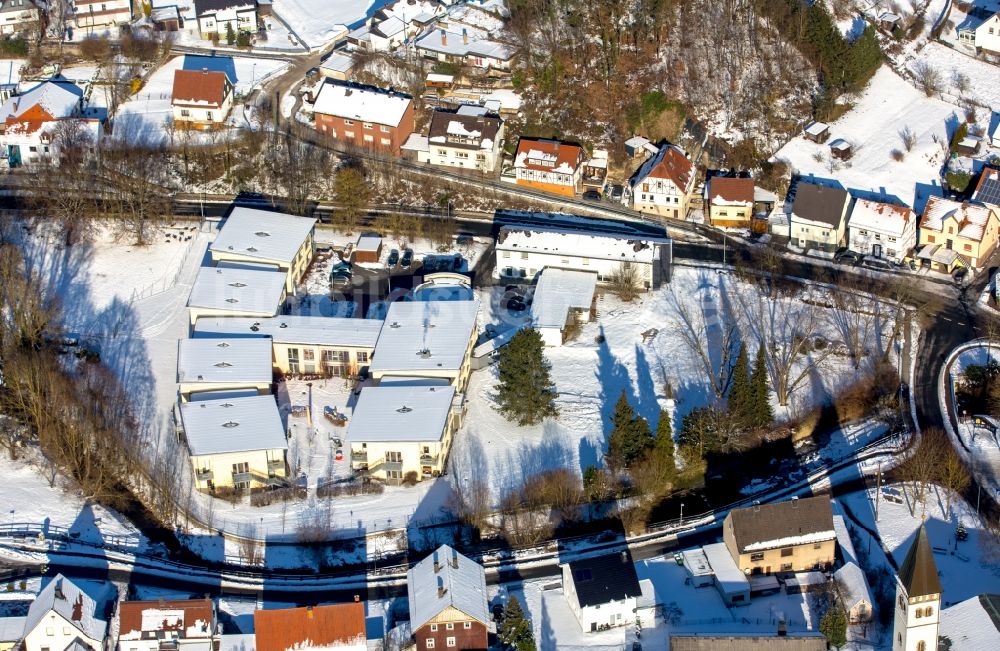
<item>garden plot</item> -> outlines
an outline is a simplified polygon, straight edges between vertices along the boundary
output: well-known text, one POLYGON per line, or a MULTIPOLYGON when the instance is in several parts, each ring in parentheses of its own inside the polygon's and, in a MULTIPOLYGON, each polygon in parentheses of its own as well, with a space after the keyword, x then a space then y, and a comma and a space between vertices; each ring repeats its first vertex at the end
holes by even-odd
POLYGON ((947 158, 949 135, 965 117, 961 108, 938 99, 927 97, 886 66, 882 66, 849 111, 830 125, 830 141, 821 145, 807 140, 800 134, 775 153, 774 159, 786 162, 795 173, 824 182, 834 182, 855 193, 893 199, 911 206, 919 213, 929 196, 941 194, 940 171, 947 158), (836 139, 844 139, 852 145, 854 154, 850 161, 839 161, 831 157, 829 143, 836 139), (907 128, 916 137, 911 151, 907 152, 900 133, 907 128), (902 154, 902 161, 893 159, 895 150, 902 154))
MULTIPOLYGON (((635 409, 655 427, 661 407, 670 411, 674 431, 678 432, 683 415, 714 400, 715 393, 698 356, 679 334, 684 313, 696 322, 697 335, 709 343, 709 354, 717 364, 725 313, 750 314, 739 303, 742 297, 754 295, 749 286, 731 276, 708 270, 677 268, 670 286, 644 295, 638 303, 627 305, 606 294, 597 301, 598 320, 584 326, 577 340, 545 351, 558 397, 559 417, 535 426, 514 427, 495 408, 496 367, 473 372, 468 391, 469 414, 455 441, 451 456, 451 472, 459 487, 474 479, 488 481, 496 498, 528 475, 554 468, 568 468, 580 473, 591 464, 599 465, 604 452, 613 406, 624 388, 635 409)), ((795 363, 800 373, 811 359, 826 357, 791 394, 789 407, 778 406, 772 392, 772 403, 779 418, 799 413, 822 403, 860 376, 840 347, 841 336, 835 311, 820 307, 805 309, 801 300, 779 299, 796 326, 783 330, 790 339, 808 319, 838 352, 812 351, 795 363)), ((492 325, 502 329, 522 322, 516 316, 508 319, 499 290, 481 298, 484 314, 489 309, 496 320, 492 325)), ((749 317, 737 320, 742 341, 746 341, 751 359, 756 350, 755 322, 749 317)), ((861 446, 879 434, 875 427, 853 435, 849 447, 861 446)), ((870 345, 884 344, 883 334, 872 328, 870 345)), ((780 327, 767 336, 783 337, 780 327)), ((770 330, 769 325, 757 323, 756 327, 770 330)))

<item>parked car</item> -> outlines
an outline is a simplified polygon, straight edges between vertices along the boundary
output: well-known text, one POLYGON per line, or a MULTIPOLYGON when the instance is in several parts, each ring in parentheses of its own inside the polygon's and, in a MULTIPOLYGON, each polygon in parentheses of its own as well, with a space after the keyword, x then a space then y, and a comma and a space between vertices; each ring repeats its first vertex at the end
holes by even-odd
POLYGON ((410 249, 404 249, 401 259, 401 266, 404 268, 409 268, 411 265, 413 257, 413 251, 410 249))
POLYGON ((844 249, 836 253, 834 257, 835 261, 840 262, 845 264, 856 265, 860 262, 863 256, 847 249, 844 249))
POLYGON ((862 262, 863 266, 873 269, 887 271, 891 270, 895 267, 889 262, 880 258, 866 256, 862 262))
POLYGON ((435 273, 438 269, 438 261, 436 257, 428 256, 423 259, 422 268, 424 273, 435 273))
POLYGON ((456 272, 461 270, 464 263, 463 257, 459 254, 455 254, 452 261, 452 270, 456 272))
POLYGON ((588 190, 583 193, 582 198, 588 201, 602 201, 602 196, 600 192, 596 190, 588 190))
POLYGON ((622 201, 624 194, 624 189, 623 185, 616 184, 611 187, 610 198, 614 201, 622 201))
POLYGON ((389 267, 393 267, 397 265, 399 261, 400 255, 398 250, 392 249, 389 255, 387 260, 387 264, 389 267))

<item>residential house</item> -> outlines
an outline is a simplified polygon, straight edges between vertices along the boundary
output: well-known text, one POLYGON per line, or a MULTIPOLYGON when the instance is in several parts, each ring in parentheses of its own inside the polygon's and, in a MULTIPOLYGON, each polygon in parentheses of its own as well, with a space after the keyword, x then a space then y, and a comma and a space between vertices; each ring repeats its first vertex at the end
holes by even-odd
POLYGON ((281 271, 229 266, 201 267, 192 287, 187 304, 191 326, 200 318, 210 316, 273 317, 283 311, 285 303, 287 274, 281 271))
POLYGON ((183 28, 184 21, 179 8, 175 5, 169 5, 165 6, 152 7, 149 16, 150 21, 153 25, 155 30, 159 32, 176 32, 183 28))
POLYGON ((919 224, 919 249, 916 256, 923 266, 939 271, 949 273, 959 266, 966 266, 974 269, 979 268, 997 246, 1000 222, 997 210, 986 205, 955 201, 939 197, 931 197, 927 203, 919 224))
POLYGON ((20 644, 24 633, 26 617, 22 615, 13 616, 9 615, 0 617, 0 651, 9 651, 20 644))
POLYGON ((1000 212, 1000 169, 992 167, 984 167, 972 197, 972 202, 983 204, 989 206, 995 210, 1000 212))
POLYGON ((489 648, 488 639, 492 627, 487 602, 487 591, 484 568, 447 545, 443 545, 408 570, 407 581, 411 631, 416 643, 416 651, 457 649, 462 650, 484 650, 489 648))
POLYGON ((315 246, 315 219, 243 207, 235 207, 224 222, 218 234, 209 247, 213 263, 217 265, 224 261, 244 264, 249 268, 267 268, 285 272, 285 292, 292 293, 303 278, 312 260, 315 246))
POLYGON ((223 398, 182 403, 179 408, 183 439, 187 446, 198 490, 211 490, 219 488, 253 489, 283 484, 287 475, 285 456, 287 448, 285 428, 273 395, 260 395, 223 398))
POLYGON ((993 148, 1000 149, 1000 114, 994 111, 991 117, 993 121, 993 127, 990 133, 990 143, 993 148))
POLYGON ((626 140, 623 145, 626 155, 632 158, 636 158, 648 155, 654 155, 660 150, 646 138, 641 136, 634 136, 626 140))
POLYGON ((629 181, 632 205, 634 210, 677 219, 686 219, 690 195, 695 183, 694 166, 683 151, 675 145, 663 144, 657 153, 645 161, 638 169, 629 181))
POLYGON ((950 651, 977 651, 981 649, 1000 649, 1000 594, 991 594, 985 593, 970 598, 944 609, 940 615, 940 638, 950 640, 950 651))
POLYGON ((61 78, 55 78, 36 85, 22 94, 10 97, 0 107, 0 147, 10 166, 14 167, 39 163, 58 155, 62 135, 83 136, 96 145, 99 134, 100 120, 85 117, 83 110, 83 89, 61 78))
POLYGON ((592 189, 603 192, 607 180, 608 166, 608 153, 606 150, 596 149, 591 157, 583 162, 580 183, 583 189, 592 189))
POLYGON ((959 42, 977 50, 985 50, 995 53, 1000 53, 1000 12, 995 11, 991 14, 983 14, 979 12, 970 13, 965 20, 957 28, 959 42))
POLYGON ((322 374, 332 377, 352 377, 368 366, 383 324, 382 320, 310 316, 297 316, 287 315, 268 318, 200 318, 194 325, 193 337, 224 338, 260 338, 269 340, 272 348, 271 361, 274 370, 282 374, 322 374))
POLYGON ((841 604, 845 610, 850 624, 862 624, 870 621, 873 613, 873 600, 869 586, 863 570, 854 562, 848 562, 834 572, 834 579, 841 604))
POLYGON ((22 31, 33 31, 43 29, 40 22, 41 13, 34 0, 1 0, 0 5, 0 34, 7 35, 22 31))
POLYGON ((443 379, 386 378, 379 386, 370 386, 362 388, 348 425, 347 437, 351 445, 352 467, 391 484, 398 484, 410 474, 417 478, 438 476, 444 471, 455 431, 460 427, 465 408, 464 397, 443 379))
POLYGON ((340 52, 333 52, 320 66, 320 75, 325 79, 329 79, 341 81, 345 81, 349 78, 354 66, 354 60, 352 56, 348 54, 340 52))
POLYGON ((827 495, 768 504, 756 504, 751 507, 731 510, 723 522, 723 540, 737 566, 747 575, 800 572, 831 567, 835 559, 836 536, 833 524, 831 502, 827 495))
POLYGON ((214 651, 217 623, 216 609, 213 601, 207 597, 199 599, 134 601, 130 600, 122 602, 119 608, 119 629, 117 651, 161 651, 166 648, 182 651, 214 651))
POLYGON ((221 71, 210 71, 206 68, 200 71, 179 69, 175 70, 171 98, 174 124, 183 128, 207 129, 221 126, 226 120, 233 106, 234 87, 227 74, 221 71))
POLYGON ((752 178, 742 177, 712 176, 706 184, 706 194, 709 220, 712 226, 723 228, 734 228, 749 229, 754 210, 755 186, 752 178))
POLYGON ((221 39, 226 39, 230 29, 235 36, 242 32, 254 34, 258 31, 258 0, 194 0, 195 12, 197 17, 199 32, 202 38, 209 39, 215 36, 221 39))
POLYGON ((634 623, 638 599, 641 595, 641 589, 630 552, 626 550, 618 553, 561 564, 563 592, 583 631, 592 632, 634 623))
POLYGON ((495 246, 496 263, 494 267, 494 277, 499 280, 516 280, 534 282, 539 272, 550 267, 595 272, 599 283, 610 283, 615 275, 626 264, 636 268, 637 283, 644 289, 656 288, 669 277, 671 241, 637 237, 633 234, 620 234, 609 232, 573 230, 546 226, 511 226, 500 227, 495 246))
POLYGON ((336 649, 340 651, 366 651, 367 647, 365 620, 365 606, 355 597, 355 602, 284 609, 255 610, 254 615, 255 651, 307 651, 311 649, 336 649))
POLYGON ((64 650, 72 646, 93 651, 104 651, 108 625, 105 616, 105 603, 89 594, 63 575, 57 574, 41 590, 29 608, 26 618, 22 644, 23 651, 64 650))
POLYGON ((416 40, 414 46, 417 52, 426 59, 463 65, 491 72, 496 71, 500 73, 510 70, 514 52, 504 44, 486 38, 487 34, 483 33, 479 30, 472 31, 469 27, 456 24, 452 27, 444 25, 437 29, 431 30, 416 40))
POLYGON ((917 217, 910 207, 865 199, 858 199, 852 208, 848 222, 849 248, 853 251, 877 258, 889 260, 898 264, 915 248, 917 240, 917 217))
POLYGON ((367 149, 399 155, 401 147, 414 131, 414 110, 412 98, 407 95, 370 86, 327 80, 321 86, 314 105, 315 128, 321 133, 335 140, 367 149))
POLYGON ((382 384, 387 377, 445 378, 460 394, 465 391, 471 370, 471 353, 476 337, 476 323, 479 306, 478 300, 460 300, 456 301, 429 301, 393 302, 389 307, 369 368, 370 377, 382 384))
POLYGON ((505 126, 501 118, 482 107, 467 105, 454 111, 441 109, 433 111, 428 132, 426 151, 417 153, 417 160, 435 165, 477 169, 489 173, 496 169, 502 150, 505 126))
POLYGON ((897 14, 889 12, 882 12, 878 17, 878 27, 887 33, 891 34, 901 25, 902 17, 897 14))
POLYGON ((925 526, 922 522, 897 574, 895 613, 892 635, 892 651, 933 651, 938 649, 940 619, 941 615, 942 588, 934 558, 934 553, 925 526))
POLYGON ((132 19, 132 0, 73 0, 74 9, 73 18, 77 30, 85 35, 107 32, 112 32, 111 28, 129 23, 132 19))
POLYGON ((531 306, 531 324, 539 333, 546 346, 559 346, 563 344, 567 333, 572 332, 575 326, 589 322, 596 312, 595 299, 597 276, 596 271, 580 271, 555 267, 547 267, 539 274, 531 306))
POLYGON ((584 157, 584 152, 581 146, 554 140, 526 138, 522 137, 519 141, 514 160, 515 179, 517 184, 571 197, 575 196, 582 172, 581 167, 584 157))
POLYGON ((671 634, 669 638, 669 651, 825 651, 828 647, 825 637, 818 632, 789 634, 779 628, 773 635, 759 634, 671 634))
POLYGON ((851 198, 850 194, 842 189, 801 182, 797 186, 790 219, 790 245, 805 249, 813 249, 833 253, 843 244, 851 198))
POLYGON ((200 338, 196 339, 182 339, 178 341, 177 381, 182 402, 206 396, 216 397, 221 392, 254 395, 270 393, 273 378, 271 361, 272 349, 269 341, 257 338, 212 339, 200 338))

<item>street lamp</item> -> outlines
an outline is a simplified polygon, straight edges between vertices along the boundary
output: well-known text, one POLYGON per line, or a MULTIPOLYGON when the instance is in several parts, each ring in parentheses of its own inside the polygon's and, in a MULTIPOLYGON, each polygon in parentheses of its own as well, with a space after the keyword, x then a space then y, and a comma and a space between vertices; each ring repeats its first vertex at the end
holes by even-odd
POLYGON ((680 504, 680 511, 679 526, 683 527, 683 512, 684 504, 682 501, 680 504))

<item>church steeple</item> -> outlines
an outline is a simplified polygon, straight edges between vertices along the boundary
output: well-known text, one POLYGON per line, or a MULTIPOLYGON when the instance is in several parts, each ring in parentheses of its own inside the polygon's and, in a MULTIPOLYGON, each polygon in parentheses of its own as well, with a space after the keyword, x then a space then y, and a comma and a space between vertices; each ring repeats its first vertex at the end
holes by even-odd
POLYGON ((910 598, 941 594, 942 590, 931 546, 927 534, 925 526, 922 522, 916 536, 899 570, 899 579, 910 598))
POLYGON ((939 616, 942 588, 938 575, 933 552, 925 526, 922 522, 899 570, 898 577, 893 636, 893 651, 937 651, 939 616))

